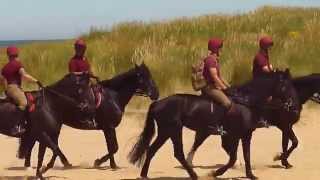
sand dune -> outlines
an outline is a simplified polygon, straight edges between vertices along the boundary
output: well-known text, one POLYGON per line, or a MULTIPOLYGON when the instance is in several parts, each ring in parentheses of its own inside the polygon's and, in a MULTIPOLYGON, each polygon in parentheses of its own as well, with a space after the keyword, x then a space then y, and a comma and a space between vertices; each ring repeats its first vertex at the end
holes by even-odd
MULTIPOLYGON (((64 169, 58 159, 54 168, 44 175, 50 179, 69 179, 76 180, 83 179, 90 180, 137 179, 140 173, 140 169, 129 164, 126 157, 137 136, 142 129, 144 117, 140 115, 126 115, 121 125, 117 130, 120 148, 116 156, 116 159, 121 169, 115 171, 110 169, 108 163, 97 169, 91 168, 95 159, 105 154, 107 150, 102 132, 94 131, 83 131, 77 130, 67 127, 63 128, 60 139, 60 145, 71 163, 75 166, 71 169, 64 169)), ((279 179, 284 180, 317 180, 320 176, 319 166, 320 156, 320 139, 317 137, 320 136, 320 123, 317 118, 317 115, 320 110, 318 106, 304 109, 301 120, 295 127, 295 131, 300 141, 300 143, 297 149, 289 160, 294 166, 294 168, 287 170, 279 166, 279 162, 273 162, 273 156, 281 150, 281 132, 275 128, 257 130, 254 134, 252 145, 252 163, 255 175, 264 180, 275 180, 279 179)), ((0 170, 0 179, 17 180, 26 180, 32 179, 35 174, 35 169, 27 171, 23 167, 23 161, 19 160, 15 157, 18 144, 17 139, 0 136, 1 151, 0 170)), ((152 162, 149 174, 150 179, 159 180, 179 180, 188 179, 187 173, 181 168, 179 163, 174 159, 171 141, 168 141, 159 151, 152 162)), ((195 157, 195 170, 202 179, 213 179, 206 177, 208 173, 217 168, 227 161, 227 156, 224 151, 220 148, 220 138, 211 136, 199 150, 195 157)), ((235 167, 227 172, 221 179, 241 179, 245 176, 242 150, 240 147, 238 155, 239 161, 235 167)), ((185 154, 189 151, 193 141, 194 132, 184 129, 184 140, 185 154)), ((35 167, 38 153, 34 151, 31 164, 35 167)), ((45 161, 47 163, 51 155, 51 151, 47 150, 45 161)))

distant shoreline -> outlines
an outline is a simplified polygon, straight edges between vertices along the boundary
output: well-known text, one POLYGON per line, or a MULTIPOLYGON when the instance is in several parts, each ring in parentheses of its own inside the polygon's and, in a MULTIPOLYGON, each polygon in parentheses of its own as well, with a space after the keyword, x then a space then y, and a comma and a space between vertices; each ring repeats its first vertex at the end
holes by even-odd
POLYGON ((66 39, 58 39, 54 40, 50 39, 51 40, 9 40, 1 41, 0 39, 0 48, 3 47, 9 46, 11 45, 15 45, 17 46, 27 44, 40 42, 38 43, 56 42, 68 40, 66 39))

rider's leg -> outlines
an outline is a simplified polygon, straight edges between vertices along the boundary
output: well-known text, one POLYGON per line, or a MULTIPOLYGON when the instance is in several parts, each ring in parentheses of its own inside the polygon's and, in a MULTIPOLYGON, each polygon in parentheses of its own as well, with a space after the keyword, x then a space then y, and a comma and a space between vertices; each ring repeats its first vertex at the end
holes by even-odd
MULTIPOLYGON (((19 86, 15 84, 11 84, 9 85, 8 85, 6 90, 9 97, 12 98, 17 105, 18 109, 25 113, 27 105, 27 100, 25 95, 21 88, 19 88, 19 86)), ((19 120, 18 124, 14 126, 11 130, 12 135, 17 135, 21 134, 25 132, 25 118, 23 118, 19 120)))
POLYGON ((209 87, 208 87, 204 89, 204 92, 214 100, 212 101, 219 103, 225 109, 223 114, 221 118, 217 118, 219 119, 218 122, 220 121, 220 123, 218 124, 214 124, 215 128, 211 128, 210 126, 210 129, 213 129, 214 132, 216 130, 219 134, 223 133, 223 129, 221 127, 222 122, 221 122, 227 112, 228 114, 232 109, 232 103, 230 99, 220 90, 215 88, 209 87))

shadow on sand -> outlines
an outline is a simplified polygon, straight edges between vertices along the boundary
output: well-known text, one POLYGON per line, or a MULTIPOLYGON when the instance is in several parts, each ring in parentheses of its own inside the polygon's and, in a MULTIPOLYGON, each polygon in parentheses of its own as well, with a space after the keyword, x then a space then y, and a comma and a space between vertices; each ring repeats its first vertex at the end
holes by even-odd
MULTIPOLYGON (((115 171, 121 169, 125 169, 128 167, 121 167, 117 169, 113 169, 109 166, 94 167, 92 166, 78 166, 66 167, 60 166, 56 166, 51 169, 55 170, 59 170, 61 171, 68 170, 89 169, 95 170, 93 169, 100 170, 110 170, 115 171)), ((23 167, 9 167, 4 169, 7 169, 5 170, 14 171, 27 171, 27 168, 23 167)), ((32 169, 36 169, 36 167, 32 167, 32 169)))
MULTIPOLYGON (((215 164, 217 165, 206 166, 196 165, 192 166, 192 168, 207 169, 216 169, 221 167, 225 164, 215 164)), ((185 169, 181 166, 175 166, 177 167, 175 167, 173 168, 185 169)))
MULTIPOLYGON (((182 177, 159 177, 155 178, 148 178, 148 180, 190 180, 190 178, 182 177)), ((134 179, 120 179, 123 180, 142 180, 142 178, 136 178, 134 179)))
MULTIPOLYGON (((9 180, 36 180, 38 179, 34 176, 0 176, 0 179, 9 180)), ((46 176, 45 178, 46 180, 55 179, 67 179, 66 177, 54 176, 46 176)))
POLYGON ((266 165, 266 167, 276 169, 285 169, 283 166, 279 165, 266 165))

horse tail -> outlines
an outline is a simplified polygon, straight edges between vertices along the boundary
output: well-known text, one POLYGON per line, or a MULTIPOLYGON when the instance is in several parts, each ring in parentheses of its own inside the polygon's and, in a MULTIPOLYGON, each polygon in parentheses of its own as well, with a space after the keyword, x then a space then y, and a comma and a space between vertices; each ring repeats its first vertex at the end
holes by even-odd
POLYGON ((154 107, 156 102, 155 102, 151 104, 148 111, 144 129, 142 133, 140 135, 137 142, 136 143, 133 147, 128 156, 129 162, 133 164, 137 164, 139 166, 143 163, 144 159, 144 156, 146 152, 149 147, 151 141, 153 137, 155 132, 154 117, 153 107, 154 107))

